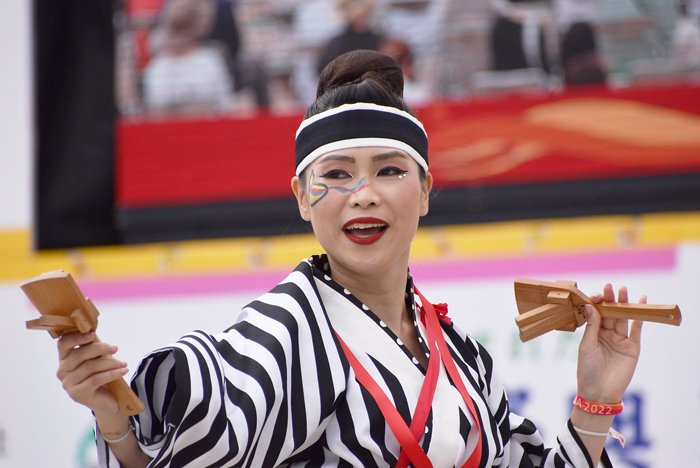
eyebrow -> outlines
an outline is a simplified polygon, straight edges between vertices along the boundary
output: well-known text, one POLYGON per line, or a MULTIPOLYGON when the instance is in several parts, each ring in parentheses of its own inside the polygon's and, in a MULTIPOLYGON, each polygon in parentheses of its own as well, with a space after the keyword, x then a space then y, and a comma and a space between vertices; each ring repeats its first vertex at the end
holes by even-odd
MULTIPOLYGON (((390 151, 374 155, 370 158, 374 161, 380 161, 397 157, 404 159, 408 157, 405 154, 399 151, 390 151)), ((321 162, 326 161, 340 161, 352 163, 356 162, 356 158, 352 156, 338 154, 329 155, 321 159, 321 162)))
POLYGON ((398 157, 404 159, 408 158, 408 157, 405 153, 398 151, 389 151, 387 152, 372 156, 372 161, 376 161, 394 158, 394 157, 398 157))

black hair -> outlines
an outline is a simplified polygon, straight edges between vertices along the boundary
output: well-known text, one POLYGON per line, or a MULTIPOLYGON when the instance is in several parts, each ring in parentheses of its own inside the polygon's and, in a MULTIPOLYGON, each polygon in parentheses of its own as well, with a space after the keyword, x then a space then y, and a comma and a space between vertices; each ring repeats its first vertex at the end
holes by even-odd
MULTIPOLYGON (((404 79, 402 69, 396 60, 386 54, 372 50, 354 50, 338 57, 329 63, 320 74, 315 101, 310 105, 305 114, 304 119, 345 104, 364 103, 370 103, 399 109, 415 116, 413 112, 403 98, 404 79)), ((420 167, 421 180, 425 180, 426 175, 424 169, 420 167)), ((304 170, 299 176, 301 181, 305 181, 304 170)))
POLYGON ((374 50, 356 50, 341 55, 328 64, 320 74, 317 90, 316 99, 306 112, 305 118, 342 105, 364 102, 385 106, 394 107, 414 115, 403 98, 404 78, 400 65, 390 56, 374 50))

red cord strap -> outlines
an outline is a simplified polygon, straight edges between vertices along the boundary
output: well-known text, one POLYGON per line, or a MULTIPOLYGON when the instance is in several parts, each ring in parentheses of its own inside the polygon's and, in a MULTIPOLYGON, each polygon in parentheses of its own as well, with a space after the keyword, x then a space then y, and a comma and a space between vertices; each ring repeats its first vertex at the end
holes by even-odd
POLYGON ((432 464, 419 444, 424 432, 427 419, 432 403, 439 375, 439 362, 441 358, 446 369, 468 407, 475 422, 478 439, 476 447, 462 468, 478 468, 481 457, 482 449, 481 427, 474 403, 463 382, 445 342, 435 309, 422 295, 418 290, 414 288, 423 305, 422 318, 425 324, 431 354, 426 375, 412 420, 410 429, 392 403, 379 385, 357 359, 336 331, 340 344, 359 382, 374 398, 394 435, 402 448, 396 467, 401 468, 407 467, 410 460, 416 468, 432 468, 432 464))
MULTIPOLYGON (((427 336, 430 352, 428 367, 411 423, 411 432, 418 443, 424 435, 427 419, 431 409, 438 380, 440 371, 440 356, 439 351, 431 329, 426 327, 427 336)), ((409 458, 406 452, 402 450, 395 468, 406 468, 409 462, 409 458)))
POLYGON ((423 309, 425 309, 428 323, 431 329, 439 331, 435 336, 443 362, 453 382, 459 391, 469 410, 475 423, 478 436, 477 444, 474 450, 462 468, 475 468, 479 466, 482 452, 482 446, 481 427, 479 417, 472 398, 465 386, 448 348, 438 321, 437 314, 433 306, 414 286, 414 290, 421 300, 423 309))
POLYGON ((432 464, 414 437, 407 425, 385 393, 349 349, 340 336, 336 333, 340 343, 355 373, 358 380, 370 393, 377 403, 389 426, 402 447, 402 453, 405 452, 413 463, 417 468, 431 468, 432 464))

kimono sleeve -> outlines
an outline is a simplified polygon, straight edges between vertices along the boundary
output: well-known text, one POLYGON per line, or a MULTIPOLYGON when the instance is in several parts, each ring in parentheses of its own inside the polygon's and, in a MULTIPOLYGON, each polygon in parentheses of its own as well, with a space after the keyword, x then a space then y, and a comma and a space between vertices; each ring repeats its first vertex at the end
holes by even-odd
MULTIPOLYGON (((585 446, 574 429, 569 419, 557 436, 556 447, 546 448, 543 439, 536 426, 532 421, 510 411, 507 395, 500 378, 487 351, 477 343, 480 359, 486 372, 487 390, 486 399, 498 426, 498 431, 503 440, 501 463, 502 467, 537 468, 593 468, 592 462, 585 446)), ((608 458, 604 451, 599 467, 611 468, 608 458)))
MULTIPOLYGON (((177 424, 178 415, 176 413, 177 404, 172 403, 180 398, 188 398, 184 394, 188 384, 183 384, 178 388, 176 378, 176 349, 163 349, 152 353, 142 360, 137 371, 132 379, 131 386, 145 405, 144 411, 138 415, 132 417, 132 424, 135 428, 135 433, 141 449, 152 458, 157 457, 158 453, 164 444, 168 431, 168 427, 177 424), (172 422, 166 422, 166 417, 174 418, 172 422)), ((97 425, 95 426, 98 456, 98 463, 100 468, 117 468, 121 466, 105 441, 97 425)))
MULTIPOLYGON (((277 466, 301 453, 320 439, 345 388, 347 376, 325 316, 309 312, 297 285, 283 284, 239 312, 234 325, 224 332, 213 336, 199 330, 187 335, 171 346, 151 353, 140 364, 131 385, 146 407, 144 411, 133 418, 136 436, 143 451, 154 458, 149 467, 166 468, 172 466, 277 466)), ((101 467, 119 467, 98 433, 98 457, 101 467)))

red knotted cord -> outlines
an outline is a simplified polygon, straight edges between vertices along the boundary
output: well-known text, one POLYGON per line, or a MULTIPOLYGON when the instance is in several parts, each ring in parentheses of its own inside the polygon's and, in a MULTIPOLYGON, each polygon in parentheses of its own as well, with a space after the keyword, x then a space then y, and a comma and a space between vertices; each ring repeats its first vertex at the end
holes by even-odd
POLYGON ((474 403, 462 380, 444 339, 438 319, 438 315, 446 324, 451 324, 451 320, 447 315, 447 304, 432 305, 415 287, 415 292, 420 298, 423 305, 421 317, 425 323, 430 352, 429 364, 411 425, 410 429, 384 391, 354 355, 336 332, 338 339, 359 382, 372 395, 401 447, 401 452, 396 467, 405 468, 410 461, 417 468, 432 468, 432 464, 419 444, 424 432, 427 419, 432 403, 439 375, 439 364, 440 358, 468 408, 476 425, 478 437, 477 445, 462 468, 478 468, 481 459, 482 447, 481 427, 474 403))

